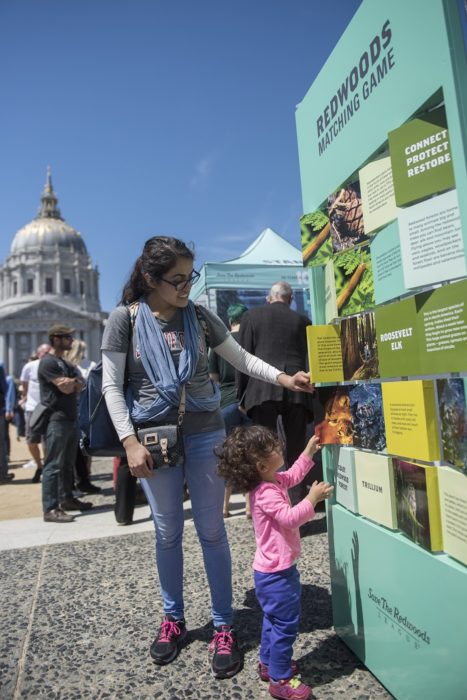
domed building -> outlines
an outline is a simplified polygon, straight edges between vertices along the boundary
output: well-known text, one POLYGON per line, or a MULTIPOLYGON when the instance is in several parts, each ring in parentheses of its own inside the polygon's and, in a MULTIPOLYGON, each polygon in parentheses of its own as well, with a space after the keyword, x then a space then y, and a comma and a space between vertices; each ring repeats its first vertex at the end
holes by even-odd
POLYGON ((105 314, 101 311, 98 284, 99 273, 97 267, 93 265, 81 235, 62 218, 53 186, 49 167, 38 213, 33 220, 17 232, 12 242, 10 254, 0 268, 0 360, 4 361, 7 373, 19 376, 22 367, 39 344, 48 341, 47 330, 53 323, 62 322, 76 329, 76 336, 86 342, 88 349, 87 354, 90 359, 97 360, 100 354, 100 344, 105 314))

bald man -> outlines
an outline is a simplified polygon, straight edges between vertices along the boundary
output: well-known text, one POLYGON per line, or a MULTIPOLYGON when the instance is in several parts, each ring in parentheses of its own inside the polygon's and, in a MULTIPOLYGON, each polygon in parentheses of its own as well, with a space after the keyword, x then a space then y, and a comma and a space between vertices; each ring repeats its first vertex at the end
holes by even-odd
MULTIPOLYGON (((239 342, 247 351, 289 374, 307 369, 307 352, 306 327, 312 323, 307 317, 294 311, 290 307, 293 297, 293 290, 287 282, 279 281, 272 285, 267 298, 267 304, 250 310, 243 315, 239 336, 239 342)), ((285 390, 281 386, 269 384, 238 373, 237 378, 238 396, 242 397, 242 403, 253 423, 265 426, 277 431, 277 420, 281 416, 286 442, 286 459, 290 467, 304 449, 308 421, 312 420, 312 403, 310 394, 285 390)))

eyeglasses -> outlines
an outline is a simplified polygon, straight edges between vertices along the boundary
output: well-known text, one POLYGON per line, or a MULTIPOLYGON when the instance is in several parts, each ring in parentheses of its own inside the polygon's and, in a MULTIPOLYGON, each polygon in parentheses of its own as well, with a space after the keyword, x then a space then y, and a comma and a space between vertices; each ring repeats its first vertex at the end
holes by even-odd
POLYGON ((200 273, 195 270, 193 270, 191 275, 188 279, 176 282, 171 281, 164 278, 160 277, 158 279, 165 282, 170 285, 174 287, 176 291, 183 291, 187 286, 192 285, 200 278, 200 273))
POLYGON ((54 337, 69 339, 73 339, 74 336, 71 334, 55 334, 54 337))

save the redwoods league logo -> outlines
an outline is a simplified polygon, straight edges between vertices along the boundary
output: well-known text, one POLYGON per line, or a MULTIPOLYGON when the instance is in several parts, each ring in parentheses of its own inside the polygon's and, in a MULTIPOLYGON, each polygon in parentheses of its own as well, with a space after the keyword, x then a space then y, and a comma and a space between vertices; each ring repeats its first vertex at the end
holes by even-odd
POLYGON ((427 631, 422 629, 416 624, 410 620, 410 618, 395 605, 383 596, 376 594, 371 587, 368 590, 368 598, 378 607, 380 611, 400 629, 410 634, 411 637, 418 641, 422 641, 429 645, 431 641, 427 631))

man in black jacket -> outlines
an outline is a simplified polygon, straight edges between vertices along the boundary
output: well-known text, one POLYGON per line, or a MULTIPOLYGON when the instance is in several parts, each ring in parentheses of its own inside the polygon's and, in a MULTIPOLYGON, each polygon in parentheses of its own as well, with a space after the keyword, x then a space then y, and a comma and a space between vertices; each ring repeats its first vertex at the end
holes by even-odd
MULTIPOLYGON (((272 286, 267 298, 268 304, 250 310, 243 315, 240 329, 239 342, 247 351, 291 375, 307 368, 307 350, 306 327, 312 323, 307 317, 290 309, 293 293, 289 284, 281 281, 272 286)), ((277 432, 277 420, 281 415, 286 441, 286 458, 290 467, 304 449, 307 423, 312 419, 312 403, 310 394, 291 392, 278 385, 269 384, 242 374, 237 375, 238 396, 242 398, 242 403, 253 422, 270 428, 277 432)))

